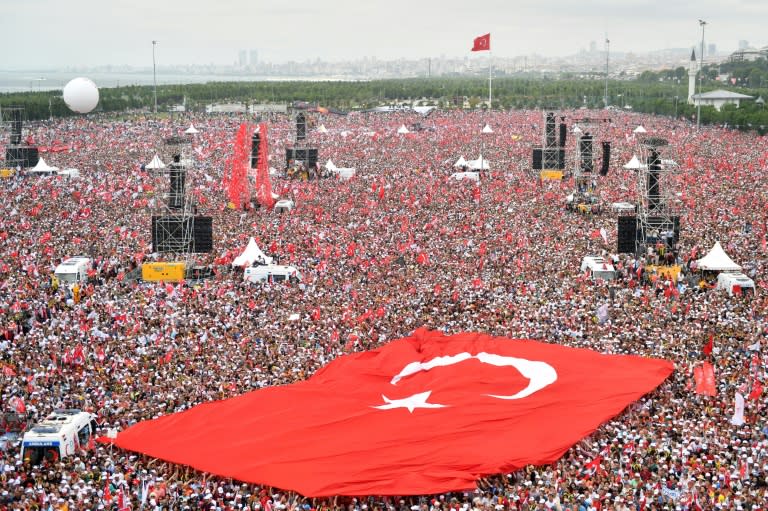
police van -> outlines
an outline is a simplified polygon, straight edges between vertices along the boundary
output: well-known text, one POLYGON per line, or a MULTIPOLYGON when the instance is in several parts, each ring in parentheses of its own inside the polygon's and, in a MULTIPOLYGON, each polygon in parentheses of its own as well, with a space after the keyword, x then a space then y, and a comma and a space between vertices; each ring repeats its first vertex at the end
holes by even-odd
POLYGON ((33 465, 39 465, 44 459, 54 463, 67 456, 74 454, 79 448, 87 448, 96 429, 95 415, 78 409, 56 409, 42 421, 36 424, 23 435, 21 449, 21 459, 33 465))

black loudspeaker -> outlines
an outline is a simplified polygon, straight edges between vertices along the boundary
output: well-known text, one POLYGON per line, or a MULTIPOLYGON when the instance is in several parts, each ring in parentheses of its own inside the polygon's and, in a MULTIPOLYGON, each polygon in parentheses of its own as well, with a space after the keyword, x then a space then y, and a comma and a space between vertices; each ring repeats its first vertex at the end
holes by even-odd
POLYGON ((38 164, 39 158, 39 152, 37 147, 29 146, 12 146, 8 145, 6 149, 5 158, 5 165, 14 167, 19 166, 22 168, 31 168, 38 164))
POLYGON ((600 172, 600 176, 605 176, 609 173, 610 157, 610 153, 611 145, 610 141, 602 141, 602 164, 600 172))
POLYGON ((649 211, 657 210, 661 204, 661 192, 659 182, 659 176, 661 168, 661 162, 659 153, 654 149, 652 149, 647 159, 648 170, 647 191, 649 211))
POLYGON ((318 159, 318 148, 286 148, 286 167, 290 166, 291 161, 303 162, 306 167, 315 167, 318 159))
POLYGON ((252 137, 252 144, 250 161, 251 165, 251 168, 256 168, 258 163, 259 152, 260 140, 260 134, 257 132, 255 132, 252 137))
POLYGON ((169 172, 170 187, 168 205, 170 209, 182 209, 184 208, 186 176, 186 170, 180 161, 180 155, 178 154, 173 156, 173 162, 168 166, 169 172))
POLYGON ((306 140, 306 117, 304 113, 299 113, 296 117, 296 140, 301 141, 306 140))
POLYGON ((542 148, 533 148, 532 155, 532 166, 533 170, 542 170, 542 148))
POLYGON ((633 215, 626 216, 618 216, 617 243, 617 253, 634 253, 637 236, 637 217, 633 215))
POLYGON ((11 126, 10 145, 17 145, 21 144, 22 130, 22 113, 20 109, 11 109, 11 126))
POLYGON ((152 244, 154 252, 167 253, 209 253, 213 251, 212 217, 197 216, 193 217, 166 217, 152 216, 152 244))
POLYGON ((567 134, 567 128, 566 123, 562 122, 559 126, 559 145, 562 149, 566 146, 567 134))
POLYGON ((586 133, 579 139, 579 145, 581 164, 581 170, 584 172, 593 172, 593 139, 590 134, 586 133))
POLYGON ((556 123, 554 113, 546 113, 545 129, 546 147, 552 147, 556 146, 556 123))

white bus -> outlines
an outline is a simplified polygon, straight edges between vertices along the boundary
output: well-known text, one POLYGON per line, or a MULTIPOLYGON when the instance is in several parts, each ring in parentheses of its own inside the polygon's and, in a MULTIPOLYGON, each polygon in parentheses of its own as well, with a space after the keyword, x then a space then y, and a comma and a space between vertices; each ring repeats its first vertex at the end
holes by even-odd
POLYGON ((95 415, 76 409, 56 409, 42 421, 34 426, 23 435, 21 449, 21 459, 33 465, 39 465, 44 459, 54 463, 67 456, 74 454, 79 448, 87 448, 96 429, 95 415))
POLYGON ((54 274, 60 282, 66 285, 71 285, 80 282, 84 282, 88 279, 87 272, 92 263, 91 259, 87 257, 79 256, 77 257, 72 257, 65 260, 55 268, 54 274))

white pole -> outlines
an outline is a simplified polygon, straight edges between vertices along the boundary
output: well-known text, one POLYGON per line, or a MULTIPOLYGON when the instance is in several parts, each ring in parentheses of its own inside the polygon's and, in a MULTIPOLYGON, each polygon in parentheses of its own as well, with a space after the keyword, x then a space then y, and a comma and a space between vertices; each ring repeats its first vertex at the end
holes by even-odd
POLYGON ((152 52, 153 58, 153 68, 154 98, 154 108, 153 110, 156 115, 157 112, 157 93, 156 70, 156 66, 155 51, 156 45, 158 41, 153 39, 152 43, 153 53, 152 52))
POLYGON ((489 102, 488 109, 491 110, 492 106, 492 55, 490 51, 489 52, 489 102))

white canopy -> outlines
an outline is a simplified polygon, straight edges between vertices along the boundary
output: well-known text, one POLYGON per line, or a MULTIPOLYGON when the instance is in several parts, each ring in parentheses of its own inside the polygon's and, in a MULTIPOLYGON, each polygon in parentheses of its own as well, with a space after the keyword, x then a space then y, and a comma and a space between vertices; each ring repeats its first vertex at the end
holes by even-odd
POLYGON ((698 269, 702 270, 719 271, 739 271, 743 268, 734 262, 732 260, 724 251, 719 242, 716 242, 715 244, 706 256, 696 261, 698 269))
POLYGON ((398 134, 407 134, 411 132, 404 126, 406 125, 401 125, 401 126, 397 131, 398 134))
POLYGON ((190 124, 190 127, 186 130, 185 131, 186 134, 194 134, 199 133, 199 130, 196 129, 193 124, 190 124))
POLYGON ((633 131, 633 133, 646 133, 647 131, 642 125, 638 125, 633 131))
POLYGON ((38 162, 32 169, 29 169, 29 172, 49 172, 58 171, 60 168, 53 166, 49 166, 41 156, 38 162))
POLYGON ((455 162, 454 167, 463 167, 468 165, 468 164, 463 155, 455 162))
POLYGON ((149 164, 148 164, 144 167, 151 170, 165 168, 166 165, 160 160, 158 155, 156 154, 149 164))
POLYGON ((635 170, 641 168, 641 164, 639 160, 636 155, 633 155, 633 156, 629 162, 623 166, 626 169, 630 169, 635 170))
POLYGON ((321 124, 317 129, 318 132, 321 133, 327 133, 328 131, 324 124, 321 124))
POLYGON ((336 167, 334 163, 333 163, 331 159, 330 159, 326 162, 325 166, 328 170, 332 171, 336 169, 336 167))
POLYGON ((493 133, 493 131, 489 125, 487 123, 482 130, 482 133, 493 133))
POLYGON ((481 154, 478 158, 479 159, 467 161, 467 165, 470 169, 475 170, 487 170, 490 168, 488 160, 483 158, 481 154))
POLYGON ((243 253, 233 260, 232 266, 251 266, 254 262, 258 262, 262 264, 272 264, 272 258, 265 255, 258 247, 253 237, 251 237, 248 244, 243 253))
POLYGON ((576 125, 575 124, 572 130, 573 133, 582 133, 582 130, 576 125))

